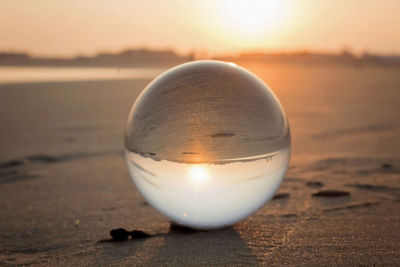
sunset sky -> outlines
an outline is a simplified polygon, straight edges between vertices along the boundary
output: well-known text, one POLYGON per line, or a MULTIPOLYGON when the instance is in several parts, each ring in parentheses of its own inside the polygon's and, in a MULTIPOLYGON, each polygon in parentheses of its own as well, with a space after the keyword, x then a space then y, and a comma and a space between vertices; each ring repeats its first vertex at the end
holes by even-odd
POLYGON ((235 53, 252 50, 271 51, 307 49, 322 51, 337 51, 347 47, 356 52, 369 51, 387 54, 394 53, 400 54, 400 0, 334 0, 330 1, 312 0, 200 0, 196 1, 182 0, 171 0, 167 1, 155 0, 138 1, 128 0, 87 0, 83 1, 55 0, 2 0, 0 11, 0 51, 30 52, 37 55, 48 56, 56 55, 69 56, 80 54, 90 55, 100 51, 118 51, 122 49, 136 47, 163 48, 172 48, 182 53, 193 51, 213 55, 224 53, 235 53))

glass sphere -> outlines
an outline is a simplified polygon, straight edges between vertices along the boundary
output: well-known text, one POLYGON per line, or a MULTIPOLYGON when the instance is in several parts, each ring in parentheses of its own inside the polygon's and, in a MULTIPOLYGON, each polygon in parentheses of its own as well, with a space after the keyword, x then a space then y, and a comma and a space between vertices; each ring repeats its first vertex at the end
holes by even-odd
POLYGON ((217 228, 230 225, 251 215, 270 199, 281 183, 289 162, 290 152, 290 131, 285 114, 277 98, 264 82, 248 71, 234 64, 220 61, 194 61, 170 69, 153 80, 143 91, 134 104, 129 116, 125 136, 126 159, 131 176, 136 186, 148 203, 176 223, 194 228, 203 229, 217 228))

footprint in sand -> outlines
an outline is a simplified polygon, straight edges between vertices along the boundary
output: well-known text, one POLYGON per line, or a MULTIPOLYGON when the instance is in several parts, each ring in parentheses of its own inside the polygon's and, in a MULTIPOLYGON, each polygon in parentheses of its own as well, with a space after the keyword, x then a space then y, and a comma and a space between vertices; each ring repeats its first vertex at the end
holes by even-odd
POLYGON ((338 190, 322 190, 312 194, 312 197, 323 197, 327 198, 342 197, 349 196, 351 195, 350 192, 338 190))

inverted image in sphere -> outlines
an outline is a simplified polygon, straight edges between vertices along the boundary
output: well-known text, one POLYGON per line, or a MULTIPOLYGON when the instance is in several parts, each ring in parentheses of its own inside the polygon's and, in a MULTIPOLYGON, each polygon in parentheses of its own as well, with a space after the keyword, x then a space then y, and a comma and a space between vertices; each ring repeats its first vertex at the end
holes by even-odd
POLYGON ((286 117, 277 98, 264 82, 248 71, 231 63, 216 61, 196 61, 177 66, 160 75, 147 86, 136 101, 129 115, 125 138, 126 157, 132 178, 137 188, 151 205, 177 223, 196 228, 216 228, 232 224, 247 217, 261 207, 276 191, 288 166, 290 151, 290 132, 286 117))

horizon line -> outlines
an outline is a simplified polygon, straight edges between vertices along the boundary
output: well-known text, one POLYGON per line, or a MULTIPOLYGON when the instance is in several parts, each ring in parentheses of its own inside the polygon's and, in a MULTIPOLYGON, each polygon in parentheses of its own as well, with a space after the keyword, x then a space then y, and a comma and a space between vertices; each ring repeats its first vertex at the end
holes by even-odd
POLYGON ((343 47, 335 49, 314 49, 310 48, 288 49, 244 49, 237 52, 224 52, 214 53, 207 51, 206 53, 204 49, 193 49, 188 52, 183 52, 178 49, 169 47, 161 48, 157 48, 149 46, 133 46, 131 47, 123 48, 116 50, 102 50, 94 51, 91 53, 76 53, 72 55, 62 54, 45 54, 32 52, 32 51, 8 49, 1 49, 0 54, 15 54, 26 55, 32 58, 42 58, 72 59, 80 57, 95 57, 102 54, 112 54, 116 55, 128 51, 140 51, 140 50, 152 52, 172 52, 179 56, 194 56, 196 59, 198 54, 211 54, 210 58, 232 58, 239 57, 244 55, 253 54, 287 55, 306 54, 337 55, 346 54, 350 54, 356 57, 360 57, 364 55, 373 55, 389 57, 392 56, 400 56, 400 53, 392 52, 394 53, 384 53, 366 49, 362 51, 357 51, 347 47, 343 47))

